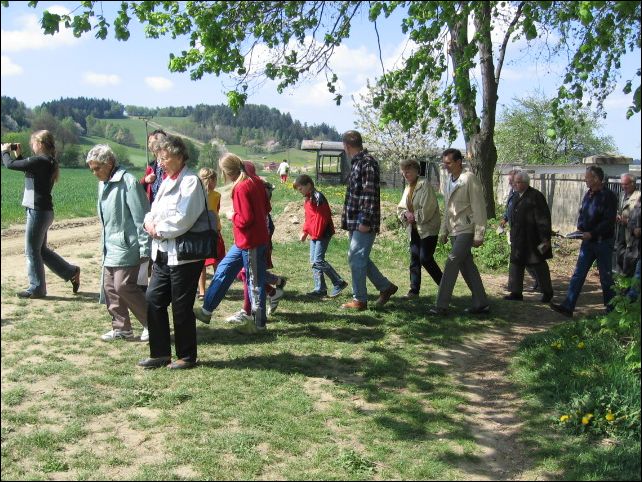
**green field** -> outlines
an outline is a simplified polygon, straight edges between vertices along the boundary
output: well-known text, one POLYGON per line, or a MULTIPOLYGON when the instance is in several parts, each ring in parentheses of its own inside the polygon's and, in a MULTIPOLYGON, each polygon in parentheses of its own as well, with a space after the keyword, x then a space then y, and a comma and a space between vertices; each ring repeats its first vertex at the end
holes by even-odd
MULTIPOLYGON (((62 168, 59 181, 52 192, 56 220, 80 217, 96 216, 97 186, 97 180, 88 169, 68 169, 62 168)), ((23 224, 25 220, 25 209, 21 206, 24 187, 24 176, 22 172, 12 171, 3 167, 1 179, 1 224, 3 229, 12 224, 23 224)), ((142 169, 129 169, 132 173, 138 177, 142 175, 142 169)))

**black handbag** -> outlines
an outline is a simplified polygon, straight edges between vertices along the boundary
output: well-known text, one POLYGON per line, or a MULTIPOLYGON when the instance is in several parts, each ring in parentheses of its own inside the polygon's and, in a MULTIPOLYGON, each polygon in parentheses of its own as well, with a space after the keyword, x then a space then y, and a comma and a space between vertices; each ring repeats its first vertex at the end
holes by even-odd
POLYGON ((199 180, 205 199, 205 213, 208 223, 208 229, 205 231, 188 231, 176 238, 177 259, 180 261, 201 260, 216 257, 217 249, 217 231, 213 229, 207 204, 207 198, 203 186, 199 180))

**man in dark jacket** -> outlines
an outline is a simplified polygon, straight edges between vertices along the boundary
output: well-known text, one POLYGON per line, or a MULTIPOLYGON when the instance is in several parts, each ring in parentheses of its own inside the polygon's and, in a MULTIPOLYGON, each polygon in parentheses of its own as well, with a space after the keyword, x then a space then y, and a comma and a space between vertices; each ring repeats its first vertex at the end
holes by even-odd
POLYGON ((513 187, 516 194, 513 200, 510 212, 511 238, 511 252, 509 274, 509 286, 510 294, 505 296, 505 300, 523 300, 523 291, 524 271, 527 266, 535 273, 543 294, 540 301, 549 303, 553 296, 549 267, 546 260, 552 258, 551 241, 551 217, 550 210, 544 197, 541 192, 529 186, 530 178, 526 171, 519 171, 514 174, 513 187))
POLYGON ((618 201, 616 195, 603 184, 604 172, 599 166, 589 165, 586 170, 585 181, 589 189, 583 199, 580 209, 577 227, 582 234, 582 242, 575 270, 572 276, 565 300, 560 304, 551 304, 551 308, 567 317, 572 317, 579 295, 593 261, 597 262, 604 304, 608 312, 612 309, 609 304, 614 295, 612 271, 612 254, 613 250, 618 201))

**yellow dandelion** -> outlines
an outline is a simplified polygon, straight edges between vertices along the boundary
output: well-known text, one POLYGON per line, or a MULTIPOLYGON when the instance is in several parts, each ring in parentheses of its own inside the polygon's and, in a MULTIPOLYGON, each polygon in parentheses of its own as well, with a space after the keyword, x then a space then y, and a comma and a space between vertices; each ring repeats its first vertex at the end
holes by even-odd
POLYGON ((581 423, 584 425, 588 425, 590 421, 593 418, 593 414, 589 413, 590 414, 586 414, 582 419, 581 423))
POLYGON ((610 422, 614 421, 615 417, 611 411, 608 411, 606 415, 605 414, 605 419, 610 422))
POLYGON ((582 341, 581 341, 577 344, 577 348, 580 349, 584 349, 585 347, 585 343, 582 341))
POLYGON ((560 421, 563 422, 567 422, 570 418, 570 416, 568 415, 563 415, 560 417, 560 421))

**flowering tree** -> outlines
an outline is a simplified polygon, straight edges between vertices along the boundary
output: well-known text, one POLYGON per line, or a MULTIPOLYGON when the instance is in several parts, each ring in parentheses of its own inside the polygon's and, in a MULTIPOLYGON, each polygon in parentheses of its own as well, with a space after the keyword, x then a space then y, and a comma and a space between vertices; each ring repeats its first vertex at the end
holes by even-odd
POLYGON ((439 156, 441 149, 437 148, 438 141, 435 132, 435 126, 427 119, 425 133, 420 123, 407 129, 403 127, 400 123, 393 120, 385 121, 380 107, 374 107, 374 98, 377 94, 379 88, 368 83, 367 92, 359 95, 359 100, 355 99, 355 106, 357 113, 356 127, 362 135, 370 150, 374 152, 384 168, 389 169, 397 168, 400 161, 404 159, 412 159, 423 160, 439 156))

